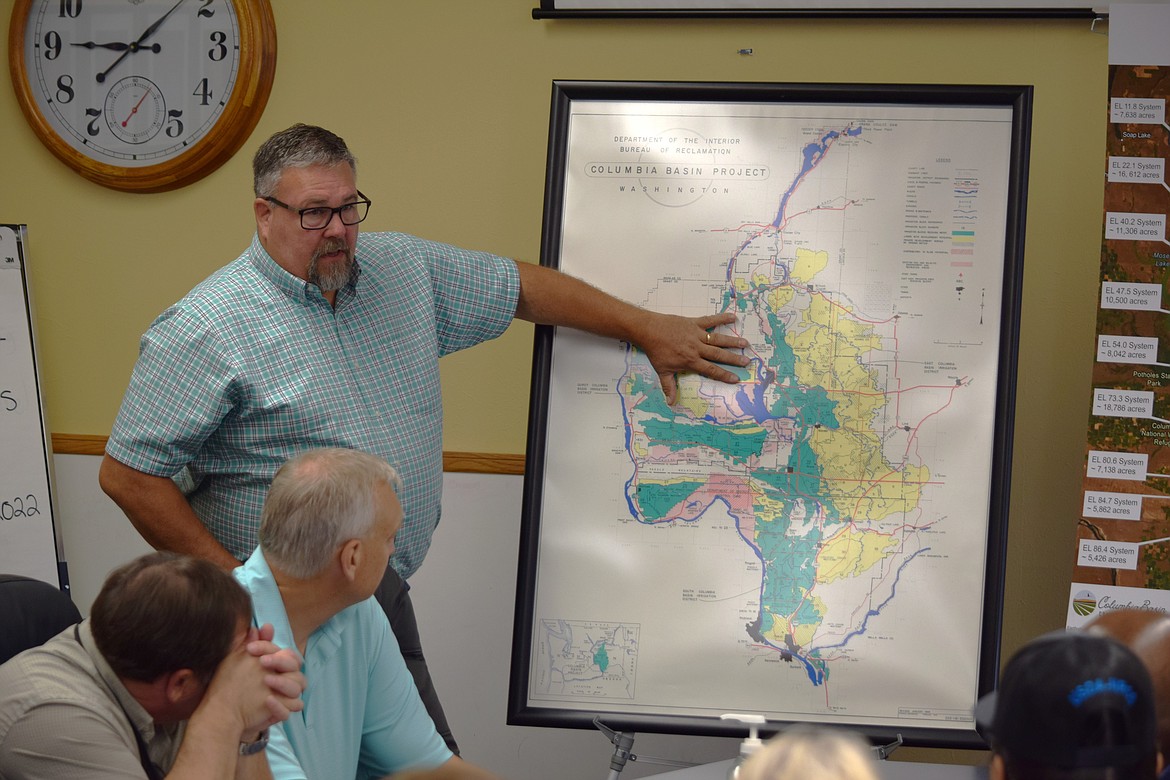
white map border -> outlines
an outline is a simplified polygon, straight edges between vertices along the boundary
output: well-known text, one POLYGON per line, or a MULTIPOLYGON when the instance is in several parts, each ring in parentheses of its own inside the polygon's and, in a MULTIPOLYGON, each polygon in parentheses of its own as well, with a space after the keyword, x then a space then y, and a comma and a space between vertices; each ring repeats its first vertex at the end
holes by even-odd
MULTIPOLYGON (((942 569, 950 600, 939 598, 889 622, 877 614, 869 631, 878 636, 910 632, 924 637, 932 671, 923 669, 922 658, 893 663, 892 688, 918 690, 905 700, 878 690, 875 695, 897 701, 892 712, 851 711, 849 685, 871 684, 850 654, 843 654, 831 702, 824 684, 800 691, 789 679, 783 706, 761 698, 751 677, 696 674, 695 656, 728 652, 718 637, 742 632, 751 601, 729 595, 726 581, 718 595, 699 586, 711 550, 722 547, 724 560, 735 560, 736 550, 711 514, 667 540, 652 528, 634 529, 633 538, 615 545, 613 495, 602 486, 630 469, 624 448, 603 446, 622 432, 595 428, 615 394, 597 379, 622 373, 623 350, 609 343, 565 331, 554 338, 549 382, 546 441, 574 441, 573 447, 544 446, 538 552, 529 624, 515 629, 533 632, 526 707, 628 713, 641 717, 714 716, 726 711, 755 711, 777 720, 810 720, 911 729, 969 731, 981 660, 988 519, 993 513, 994 431, 1000 376, 999 317, 1012 315, 1012 306, 1000 312, 1008 228, 1013 111, 1010 106, 807 104, 619 102, 572 101, 566 133, 564 208, 558 257, 560 267, 629 300, 688 315, 710 313, 718 295, 695 295, 694 283, 678 299, 663 299, 662 263, 632 264, 621 255, 621 225, 644 214, 626 202, 615 211, 596 197, 597 180, 630 178, 620 163, 661 163, 640 185, 680 184, 679 166, 696 159, 716 167, 722 154, 750 189, 751 168, 762 159, 737 155, 736 142, 759 148, 761 137, 752 125, 775 129, 777 121, 816 131, 862 122, 872 135, 886 125, 916 122, 959 132, 942 144, 981 162, 984 218, 980 223, 983 305, 990 327, 980 345, 963 345, 983 358, 974 417, 957 429, 967 441, 961 455, 977 454, 946 500, 962 504, 933 507, 935 516, 961 515, 970 526, 949 552, 924 565, 942 569), (663 691, 640 703, 635 696, 558 697, 536 687, 540 624, 550 619, 586 624, 634 622, 641 626, 643 656, 638 673, 639 691, 663 691), (679 595, 698 591, 732 608, 706 611, 699 631, 676 649, 653 649, 653 622, 646 611, 677 609, 679 595), (696 128, 711 155, 676 158, 673 175, 647 139, 677 137, 696 128), (637 609, 631 609, 629 593, 637 589, 637 609), (650 578, 640 571, 648 561, 655 572, 650 578), (966 555, 968 562, 956 568, 954 559, 966 555), (582 593, 597 593, 601 607, 582 593)), ((683 214, 695 200, 693 186, 642 193, 659 207, 651 224, 661 257, 677 257, 694 272, 695 253, 687 248, 703 241, 683 214)), ((740 549, 744 593, 752 592, 753 560, 740 549)), ((729 223, 729 214, 714 204, 704 215, 704 224, 729 223)), ((712 167, 705 167, 700 182, 681 177, 681 184, 710 186, 712 167)), ((762 178, 782 182, 796 173, 768 170, 762 178)), ((810 139, 797 133, 788 139, 794 154, 810 139)), ((761 198, 765 186, 731 205, 742 213, 748 198, 761 198)), ((892 170, 909 164, 899 158, 889 162, 892 170)), ((906 640, 891 642, 905 652, 906 640)))

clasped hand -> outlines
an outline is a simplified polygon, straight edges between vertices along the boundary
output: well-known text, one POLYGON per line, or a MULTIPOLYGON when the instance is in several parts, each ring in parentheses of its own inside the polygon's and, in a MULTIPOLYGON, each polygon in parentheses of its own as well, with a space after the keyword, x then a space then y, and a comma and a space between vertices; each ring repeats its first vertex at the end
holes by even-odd
POLYGON ((280 648, 272 642, 274 630, 270 623, 258 628, 250 627, 243 643, 228 655, 217 670, 207 694, 208 697, 221 696, 226 699, 225 703, 239 715, 241 730, 241 741, 251 741, 260 732, 272 725, 287 720, 291 713, 302 711, 304 704, 300 697, 308 684, 301 671, 302 659, 294 649, 280 648))

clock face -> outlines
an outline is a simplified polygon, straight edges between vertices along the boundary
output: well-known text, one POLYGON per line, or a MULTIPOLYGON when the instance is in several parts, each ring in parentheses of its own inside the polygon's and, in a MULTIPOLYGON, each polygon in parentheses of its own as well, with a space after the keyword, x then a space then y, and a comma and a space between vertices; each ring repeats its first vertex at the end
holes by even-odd
POLYGON ((17 0, 10 32, 10 61, 17 90, 27 117, 52 151, 83 174, 106 185, 126 189, 167 189, 205 175, 231 156, 253 128, 266 101, 275 64, 275 37, 268 0, 17 0), (17 63, 11 50, 19 31, 24 34, 17 63))

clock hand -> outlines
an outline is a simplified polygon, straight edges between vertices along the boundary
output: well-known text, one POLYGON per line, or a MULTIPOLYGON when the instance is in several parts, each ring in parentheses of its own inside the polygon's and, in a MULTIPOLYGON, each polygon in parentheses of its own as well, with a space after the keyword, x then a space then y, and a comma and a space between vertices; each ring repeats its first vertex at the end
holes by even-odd
POLYGON ((126 50, 104 71, 97 74, 96 77, 96 81, 100 83, 104 82, 106 75, 126 57, 130 52, 136 50, 129 45, 126 50))
POLYGON ((139 36, 137 40, 131 43, 127 48, 107 69, 96 76, 96 80, 100 83, 104 81, 108 73, 122 61, 127 56, 140 50, 142 42, 155 33, 163 23, 185 0, 178 0, 166 13, 152 24, 139 36))
POLYGON ((102 48, 117 51, 122 51, 129 48, 129 44, 123 43, 110 43, 100 44, 90 41, 91 42, 79 43, 72 43, 69 45, 74 46, 83 47, 91 50, 95 48, 102 48))
POLYGON ((137 112, 139 108, 150 92, 150 88, 147 88, 142 96, 132 109, 130 113, 127 117, 121 124, 125 128, 130 120, 137 112))
POLYGON ((185 0, 178 0, 173 7, 143 32, 141 36, 135 42, 135 44, 141 44, 144 40, 154 34, 163 23, 185 0))
MULTIPOLYGON (((71 46, 83 47, 91 50, 97 48, 107 49, 117 51, 124 51, 131 47, 131 44, 121 43, 104 43, 86 42, 84 43, 70 43, 71 46)), ((143 47, 142 51, 148 49, 155 53, 161 52, 161 47, 157 42, 149 47, 143 47)))

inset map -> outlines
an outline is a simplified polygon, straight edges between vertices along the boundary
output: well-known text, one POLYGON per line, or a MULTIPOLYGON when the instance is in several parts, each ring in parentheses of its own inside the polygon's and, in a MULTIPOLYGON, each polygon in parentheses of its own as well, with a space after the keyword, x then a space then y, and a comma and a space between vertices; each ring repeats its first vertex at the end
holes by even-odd
POLYGON ((546 619, 539 622, 538 633, 536 687, 538 694, 551 694, 558 697, 597 699, 634 699, 637 666, 639 627, 635 624, 546 619))

